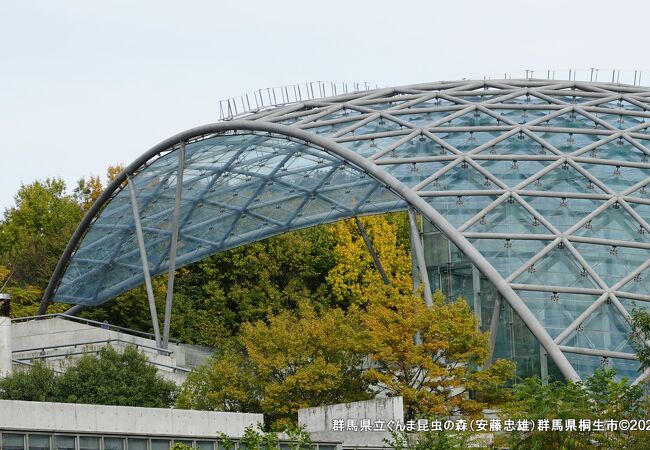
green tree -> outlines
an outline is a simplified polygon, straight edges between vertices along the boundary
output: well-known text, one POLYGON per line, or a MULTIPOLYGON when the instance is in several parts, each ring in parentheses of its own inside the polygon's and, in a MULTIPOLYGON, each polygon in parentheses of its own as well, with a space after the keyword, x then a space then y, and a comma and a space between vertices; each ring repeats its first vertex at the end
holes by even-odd
POLYGON ((59 401, 59 392, 58 381, 54 372, 37 360, 33 365, 25 369, 18 369, 11 375, 0 380, 0 399, 7 400, 39 401, 46 402, 59 401))
POLYGON ((338 309, 325 309, 318 311, 307 302, 301 302, 297 311, 284 311, 270 316, 267 322, 259 321, 242 325, 241 334, 226 351, 220 352, 209 365, 189 377, 183 388, 177 403, 178 407, 224 410, 237 410, 253 412, 263 412, 274 428, 283 427, 294 421, 298 408, 333 403, 353 401, 369 398, 370 394, 362 375, 365 346, 362 327, 354 317, 338 309))
POLYGON ((167 407, 173 404, 177 388, 173 382, 163 379, 158 373, 156 368, 149 363, 145 355, 141 353, 133 346, 128 346, 121 353, 109 346, 101 349, 98 357, 87 355, 81 358, 76 365, 72 366, 59 378, 58 382, 62 401, 70 403, 104 404, 111 405, 153 407, 167 407))
POLYGON ((84 355, 75 365, 68 367, 62 375, 56 376, 53 370, 38 362, 26 369, 18 370, 0 381, 0 399, 115 405, 150 407, 167 407, 173 404, 177 389, 175 384, 162 378, 154 367, 148 361, 145 355, 132 346, 128 346, 121 353, 109 346, 101 349, 98 355, 84 355))
MULTIPOLYGON (((615 380, 616 370, 607 368, 597 370, 583 382, 570 382, 550 380, 543 380, 538 377, 532 377, 521 381, 513 387, 512 400, 501 408, 503 419, 517 420, 521 419, 532 420, 537 424, 539 420, 560 419, 564 425, 565 419, 574 419, 577 424, 580 419, 601 420, 646 419, 647 410, 642 387, 632 386, 626 378, 615 380)), ((555 431, 551 428, 547 431, 539 431, 537 427, 533 431, 527 432, 516 431, 507 433, 506 437, 512 448, 523 449, 592 449, 601 448, 624 449, 646 449, 650 447, 650 440, 646 432, 630 431, 582 431, 578 428, 574 431, 555 431)))
POLYGON ((4 218, 0 224, 0 264, 12 270, 12 285, 25 287, 32 286, 43 289, 71 235, 81 219, 82 209, 72 196, 67 193, 64 181, 57 178, 49 178, 44 181, 37 181, 28 185, 22 185, 15 197, 15 206, 4 211, 4 218))
POLYGON ((650 314, 647 309, 643 308, 635 307, 632 312, 633 329, 630 335, 630 340, 641 365, 639 370, 641 371, 650 368, 650 348, 647 343, 650 342, 650 314))
POLYGON ((316 227, 281 235, 216 254, 178 271, 176 276, 174 306, 172 318, 174 336, 184 342, 208 345, 214 345, 216 336, 227 336, 237 334, 243 323, 266 319, 268 313, 297 308, 299 302, 307 300, 323 305, 330 304, 330 296, 325 278, 334 261, 330 250, 333 244, 326 227, 316 227))

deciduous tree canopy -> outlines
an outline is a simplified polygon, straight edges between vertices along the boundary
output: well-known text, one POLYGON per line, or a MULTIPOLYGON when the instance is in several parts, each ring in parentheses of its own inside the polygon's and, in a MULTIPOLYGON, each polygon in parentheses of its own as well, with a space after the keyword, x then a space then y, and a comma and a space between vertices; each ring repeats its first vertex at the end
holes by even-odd
POLYGON ((62 375, 58 376, 50 369, 38 362, 28 369, 20 370, 0 381, 0 399, 113 405, 153 407, 167 407, 173 404, 176 393, 175 384, 162 378, 155 367, 148 363, 147 358, 133 347, 128 346, 121 353, 110 347, 103 348, 97 356, 85 355, 74 365, 69 367, 62 375))

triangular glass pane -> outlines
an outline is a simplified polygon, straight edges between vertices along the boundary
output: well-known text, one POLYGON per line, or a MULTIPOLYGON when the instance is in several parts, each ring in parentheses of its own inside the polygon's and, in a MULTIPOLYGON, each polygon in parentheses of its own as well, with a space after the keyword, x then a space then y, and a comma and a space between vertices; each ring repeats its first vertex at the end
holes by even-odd
POLYGON ((555 248, 545 255, 532 266, 514 279, 512 283, 521 284, 529 284, 547 286, 578 287, 585 288, 599 288, 597 284, 586 271, 582 266, 566 248, 555 248))
POLYGON ((570 112, 553 118, 545 122, 547 126, 563 128, 583 128, 592 129, 597 128, 596 124, 591 120, 587 118, 581 114, 576 112, 570 112))
POLYGON ((519 202, 506 200, 489 212, 467 230, 471 232, 490 233, 488 232, 499 233, 534 234, 550 234, 551 232, 527 211, 519 202))
POLYGON ((610 351, 615 351, 627 353, 635 353, 629 342, 629 334, 631 329, 628 323, 621 315, 614 305, 605 303, 597 308, 590 316, 586 318, 577 331, 570 336, 563 344, 567 346, 610 351))
POLYGON ((207 243, 212 242, 218 247, 229 231, 233 224, 239 217, 238 213, 223 209, 213 210, 215 213, 214 220, 208 222, 204 217, 203 225, 198 225, 200 222, 197 217, 195 222, 198 226, 192 227, 185 227, 181 232, 179 239, 179 254, 187 252, 189 248, 197 244, 192 243, 191 237, 199 238, 207 243), (183 250, 185 244, 189 247, 183 250))
POLYGON ((474 111, 466 114, 444 123, 440 126, 447 126, 451 127, 456 126, 476 126, 499 125, 499 121, 493 117, 479 110, 474 111))
POLYGON ((249 208, 250 212, 263 216, 275 221, 286 223, 295 216, 296 211, 300 208, 304 201, 304 195, 290 197, 288 195, 280 201, 276 201, 270 204, 258 203, 254 202, 251 208, 249 208))
POLYGON ((396 178, 405 184, 410 187, 415 186, 448 164, 447 162, 424 162, 420 163, 394 164, 382 164, 381 167, 396 178))
POLYGON ((367 179, 353 184, 349 184, 344 186, 338 187, 334 185, 329 188, 325 192, 321 192, 329 199, 335 199, 337 208, 344 211, 346 210, 353 211, 359 208, 360 205, 366 202, 375 191, 381 187, 373 180, 367 179))
POLYGON ((257 236, 266 232, 269 223, 244 212, 239 218, 230 232, 226 237, 224 245, 228 246, 233 243, 247 242, 251 242, 255 240, 257 236))
POLYGON ((345 140, 338 142, 342 145, 365 157, 367 157, 375 154, 390 146, 399 140, 403 138, 403 136, 388 136, 386 137, 376 138, 368 140, 368 139, 345 140))
MULTIPOLYGON (((650 268, 643 271, 633 278, 620 288, 618 290, 623 292, 627 292, 635 294, 650 295, 650 268)), ((650 308, 650 303, 644 302, 639 301, 639 306, 650 308)))
POLYGON ((554 111, 551 110, 543 110, 531 108, 530 110, 529 108, 523 109, 524 108, 516 109, 503 109, 499 108, 494 110, 494 111, 499 113, 500 115, 509 120, 517 123, 522 124, 538 119, 547 115, 554 111))
POLYGON ((447 196, 443 197, 425 197, 426 201, 449 221, 453 226, 457 227, 461 225, 471 218, 495 200, 495 196, 464 196, 462 197, 447 196))
POLYGON ((565 231, 576 223, 585 216, 592 212, 604 202, 600 200, 582 199, 575 198, 565 199, 550 197, 539 197, 523 196, 522 198, 560 231, 565 231))
POLYGON ((480 165, 491 173, 500 180, 510 187, 514 187, 542 170, 550 163, 549 161, 519 160, 513 159, 512 161, 496 160, 476 160, 480 165))
POLYGON ((616 192, 620 192, 625 190, 637 183, 650 177, 650 169, 599 164, 593 164, 581 163, 580 165, 591 174, 606 184, 610 188, 616 192))
POLYGON ((311 197, 297 214, 295 220, 296 222, 300 222, 316 220, 322 222, 332 211, 336 209, 336 202, 331 202, 315 195, 311 197))
POLYGON ((558 293, 534 291, 527 291, 517 290, 517 292, 524 301, 531 311, 554 339, 566 328, 584 311, 597 300, 598 296, 566 293, 558 293))
POLYGON ((625 114, 609 114, 597 113, 596 116, 615 127, 619 129, 624 129, 632 127, 644 122, 644 118, 636 117, 631 115, 625 114))
POLYGON ((595 97, 588 96, 572 95, 551 95, 555 98, 569 104, 580 104, 593 101, 597 98, 595 97))
POLYGON ((467 132, 454 132, 444 133, 438 132, 434 134, 458 150, 464 152, 470 151, 492 140, 501 134, 498 132, 476 132, 471 131, 467 132))
POLYGON ((482 239, 470 238, 469 240, 473 245, 490 263, 503 277, 506 277, 523 265, 531 258, 545 247, 550 242, 545 240, 491 239, 482 239))
POLYGON ((444 98, 435 97, 431 99, 414 104, 411 108, 423 109, 426 108, 438 108, 442 107, 455 106, 459 104, 455 102, 444 98))
POLYGON ((634 270, 634 269, 648 259, 648 250, 626 247, 620 247, 574 242, 573 245, 583 257, 591 267, 606 284, 611 287, 634 270))
POLYGON ((631 314, 636 310, 647 311, 645 312, 650 312, 650 302, 643 301, 637 300, 627 299, 617 294, 617 297, 625 309, 631 314))
MULTIPOLYGON (((483 90, 481 94, 471 95, 456 95, 455 97, 462 99, 468 102, 475 103, 481 103, 486 102, 503 95, 500 91, 497 91, 493 94, 482 93, 485 92, 491 92, 483 90)), ((492 92, 495 92, 493 89, 492 92)))
POLYGON ((350 121, 335 123, 326 124, 322 124, 318 121, 315 122, 310 123, 303 126, 303 128, 313 133, 320 135, 331 135, 351 126, 355 121, 350 121))
POLYGON ((245 176, 226 174, 220 178, 213 188, 216 190, 208 197, 219 204, 225 204, 233 208, 238 208, 246 205, 256 193, 259 188, 264 185, 264 180, 260 179, 250 179, 244 184, 245 176))
POLYGON ((350 117, 357 116, 362 113, 354 109, 346 108, 339 109, 339 110, 326 115, 319 118, 317 120, 322 122, 323 121, 332 120, 350 117))
POLYGON ((379 99, 376 103, 364 103, 363 106, 377 111, 386 110, 405 103, 412 100, 412 98, 400 98, 405 96, 400 95, 396 95, 391 97, 379 99))
POLYGON ((638 106, 629 102, 625 100, 620 100, 616 101, 603 103, 601 103, 594 105, 600 108, 612 109, 630 111, 635 111, 644 112, 644 110, 638 106))
POLYGON ((546 100, 542 99, 531 94, 528 94, 509 99, 503 102, 505 104, 530 105, 547 105, 551 103, 546 100))
POLYGON ((451 154, 447 150, 424 135, 422 135, 411 139, 398 147, 384 154, 379 160, 391 158, 406 158, 424 156, 436 156, 447 155, 451 154))
POLYGON ((600 159, 636 162, 648 162, 648 156, 640 150, 635 147, 623 138, 620 138, 609 142, 595 148, 588 152, 579 156, 583 157, 596 158, 600 159))
MULTIPOLYGON (((449 116, 456 111, 426 111, 428 112, 423 112, 404 114, 394 114, 398 117, 403 120, 407 121, 417 127, 421 127, 422 128, 430 126, 435 123, 442 121, 444 118, 449 116)), ((420 103, 413 108, 421 108, 420 103)))
POLYGON ((381 117, 352 130, 343 136, 355 136, 373 134, 399 130, 403 128, 402 125, 388 119, 381 117))
POLYGON ((565 163, 557 167, 523 187, 524 190, 533 191, 543 191, 581 193, 590 194, 599 193, 603 193, 603 191, 569 164, 565 163))
POLYGON ((539 155, 548 154, 548 150, 522 132, 503 140, 490 147, 483 150, 476 155, 539 155))
POLYGON ((600 140, 600 136, 596 135, 577 133, 551 133, 545 132, 543 133, 536 133, 539 137, 560 151, 566 153, 571 153, 600 140))
POLYGON ((647 235, 640 225, 625 209, 620 207, 616 208, 612 206, 601 212, 582 227, 574 233, 574 235, 581 236, 615 240, 620 240, 638 242, 648 242, 647 235))
POLYGON ((405 209, 406 204, 402 199, 397 196, 385 186, 379 186, 365 201, 359 204, 356 211, 358 213, 383 213, 392 211, 405 209))
POLYGON ((615 380, 619 380, 626 378, 632 380, 639 376, 639 362, 635 360, 631 360, 614 358, 605 358, 598 356, 571 353, 565 352, 565 355, 569 362, 583 380, 593 374, 596 369, 608 368, 612 368, 616 370, 615 380))
POLYGON ((433 181, 420 189, 424 191, 428 190, 437 191, 462 190, 493 190, 497 188, 486 176, 477 171, 474 167, 466 163, 461 163, 456 165, 433 181))

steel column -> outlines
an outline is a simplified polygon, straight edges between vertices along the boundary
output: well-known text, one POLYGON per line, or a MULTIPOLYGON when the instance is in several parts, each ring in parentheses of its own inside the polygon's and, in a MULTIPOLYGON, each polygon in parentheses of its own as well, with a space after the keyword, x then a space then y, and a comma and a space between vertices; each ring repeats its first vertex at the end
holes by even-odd
POLYGON ((156 345, 161 348, 161 339, 155 301, 149 269, 149 265, 145 247, 142 229, 136 195, 136 189, 131 177, 127 178, 133 214, 134 218, 134 222, 137 240, 140 253, 144 278, 149 305, 156 345))
POLYGON ((185 142, 182 141, 178 150, 178 169, 176 183, 175 203, 171 231, 171 241, 169 258, 168 277, 163 333, 162 342, 162 348, 167 349, 169 340, 170 326, 172 307, 176 265, 177 247, 179 230, 180 210, 181 199, 183 190, 182 188, 185 158, 185 142))
POLYGON ((355 222, 360 233, 364 241, 367 248, 371 255, 375 265, 377 268, 385 285, 389 285, 390 283, 388 278, 381 263, 367 234, 366 233, 364 228, 359 219, 355 215, 355 222))
POLYGON ((412 247, 412 251, 414 248, 419 269, 420 277, 422 279, 425 301, 428 306, 433 306, 430 283, 427 270, 422 243, 417 225, 416 214, 412 208, 408 208, 408 212, 412 247))

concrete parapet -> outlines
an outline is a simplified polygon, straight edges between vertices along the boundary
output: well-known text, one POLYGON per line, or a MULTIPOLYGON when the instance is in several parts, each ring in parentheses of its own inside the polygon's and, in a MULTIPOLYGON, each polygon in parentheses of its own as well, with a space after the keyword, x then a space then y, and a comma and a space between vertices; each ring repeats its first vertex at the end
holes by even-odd
POLYGON ((391 436, 389 431, 375 431, 377 421, 386 424, 391 421, 404 423, 403 397, 390 397, 365 401, 328 405, 317 407, 299 409, 298 414, 299 425, 304 426, 314 441, 334 441, 342 442, 344 447, 365 448, 363 447, 380 448, 387 447, 384 439, 389 440, 391 436), (372 425, 373 431, 362 431, 361 424, 362 419, 369 420, 372 425), (334 420, 343 422, 343 429, 335 429, 334 420), (356 427, 356 430, 348 429, 348 423, 353 424, 352 428, 356 427))
POLYGON ((87 432, 104 434, 117 433, 121 434, 173 435, 201 438, 213 438, 222 432, 233 438, 242 437, 247 426, 256 427, 258 423, 263 423, 263 414, 257 414, 153 408, 34 402, 0 400, 0 429, 23 430, 35 430, 77 433, 87 432))
POLYGON ((12 365, 12 327, 10 318, 6 317, 0 317, 0 377, 3 377, 11 373, 12 365))

